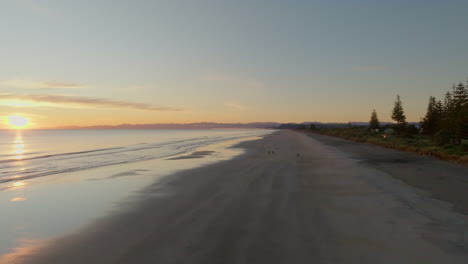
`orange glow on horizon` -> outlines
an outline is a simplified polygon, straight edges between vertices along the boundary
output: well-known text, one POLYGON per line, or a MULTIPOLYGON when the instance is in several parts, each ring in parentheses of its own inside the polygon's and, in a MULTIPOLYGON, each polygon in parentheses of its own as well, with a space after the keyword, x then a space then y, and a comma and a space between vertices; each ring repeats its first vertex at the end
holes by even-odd
POLYGON ((2 104, 6 106, 17 107, 31 107, 39 105, 33 102, 18 100, 5 100, 7 101, 2 101, 2 104))

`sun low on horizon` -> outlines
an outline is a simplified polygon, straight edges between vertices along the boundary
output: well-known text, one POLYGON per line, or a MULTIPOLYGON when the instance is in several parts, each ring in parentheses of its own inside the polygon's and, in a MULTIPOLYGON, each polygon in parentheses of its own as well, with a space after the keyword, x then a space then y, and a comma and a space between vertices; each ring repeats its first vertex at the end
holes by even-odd
POLYGON ((20 115, 9 115, 5 117, 6 121, 6 126, 7 124, 10 128, 17 129, 23 129, 27 128, 30 124, 30 119, 20 115))

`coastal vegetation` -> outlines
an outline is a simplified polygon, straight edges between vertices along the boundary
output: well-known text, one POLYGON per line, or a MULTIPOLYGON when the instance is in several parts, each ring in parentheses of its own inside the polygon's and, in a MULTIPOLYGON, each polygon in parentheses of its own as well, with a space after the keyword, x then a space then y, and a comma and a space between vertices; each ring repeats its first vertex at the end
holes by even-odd
POLYGON ((444 100, 437 100, 434 96, 430 96, 426 114, 419 123, 407 123, 402 101, 398 95, 396 99, 391 116, 394 123, 390 123, 380 124, 376 110, 372 111, 369 123, 365 125, 354 125, 350 123, 346 126, 328 126, 311 123, 308 128, 302 124, 295 128, 318 133, 335 136, 356 141, 370 143, 386 147, 428 155, 437 157, 441 159, 454 161, 459 163, 468 164, 468 84, 459 83, 453 86, 452 91, 448 91, 445 96, 444 100))

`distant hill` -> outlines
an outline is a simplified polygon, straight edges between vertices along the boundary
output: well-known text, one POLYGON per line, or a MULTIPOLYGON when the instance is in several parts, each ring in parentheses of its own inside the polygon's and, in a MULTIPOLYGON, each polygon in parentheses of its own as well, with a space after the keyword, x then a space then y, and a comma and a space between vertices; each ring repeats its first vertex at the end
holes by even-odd
MULTIPOLYGON (((277 127, 277 128, 282 129, 299 129, 305 126, 305 128, 309 128, 312 123, 318 128, 344 128, 349 126, 350 125, 356 127, 366 127, 370 124, 367 122, 360 122, 338 123, 333 123, 311 122, 303 122, 301 123, 292 123, 282 124, 277 127)), ((380 122, 380 125, 384 126, 385 125, 390 125, 394 123, 389 122, 380 122)), ((419 127, 420 123, 418 122, 410 122, 407 124, 411 124, 417 126, 415 127, 419 127)))
MULTIPOLYGON (((348 123, 331 123, 313 122, 291 123, 282 124, 275 122, 263 122, 241 123, 226 123, 204 122, 198 123, 189 123, 185 124, 171 123, 149 124, 124 124, 113 126, 108 125, 96 126, 71 126, 55 127, 50 129, 214 129, 257 128, 291 129, 297 129, 303 126, 307 128, 313 123, 319 128, 348 127, 348 123)), ((352 126, 368 126, 368 122, 350 122, 352 126)), ((381 125, 393 124, 389 122, 381 122, 381 125)), ((419 126, 419 123, 413 122, 408 123, 419 126)))
POLYGON ((55 127, 52 129, 212 129, 219 128, 217 129, 226 128, 277 128, 281 123, 269 122, 264 122, 242 123, 224 123, 204 122, 199 123, 194 123, 182 124, 172 123, 150 124, 124 124, 113 126, 106 125, 100 126, 83 126, 85 127, 73 126, 55 127))

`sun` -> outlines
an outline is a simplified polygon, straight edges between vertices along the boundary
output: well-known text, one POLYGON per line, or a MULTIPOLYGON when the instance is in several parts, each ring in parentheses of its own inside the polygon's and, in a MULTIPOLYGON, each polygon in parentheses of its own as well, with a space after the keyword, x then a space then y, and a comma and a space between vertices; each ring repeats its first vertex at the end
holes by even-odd
POLYGON ((26 127, 29 123, 29 119, 26 118, 18 115, 10 115, 6 117, 6 124, 16 129, 21 129, 26 127))

